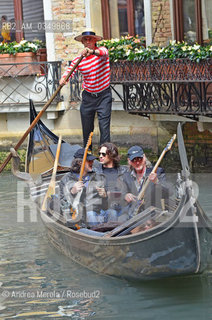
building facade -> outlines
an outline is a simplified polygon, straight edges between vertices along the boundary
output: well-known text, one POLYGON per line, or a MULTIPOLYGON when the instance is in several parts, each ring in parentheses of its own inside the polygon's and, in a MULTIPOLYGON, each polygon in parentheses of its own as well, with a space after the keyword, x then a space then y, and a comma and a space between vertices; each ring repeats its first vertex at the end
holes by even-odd
MULTIPOLYGON (((71 59, 81 51, 82 45, 74 40, 75 36, 87 28, 93 28, 97 34, 102 35, 105 39, 118 38, 127 35, 137 35, 145 38, 147 46, 153 43, 163 46, 167 44, 170 40, 185 41, 192 43, 206 44, 212 42, 212 0, 74 0, 1 0, 0 5, 0 11, 2 15, 6 15, 8 20, 11 24, 11 39, 20 42, 22 38, 31 41, 36 38, 46 42, 47 62, 61 61, 62 72, 71 59)), ((8 136, 18 138, 28 126, 28 104, 25 98, 35 98, 41 94, 39 90, 29 94, 32 87, 41 86, 43 76, 31 75, 26 78, 18 76, 11 77, 1 77, 0 82, 0 136, 8 140, 8 136), (16 97, 22 94, 13 88, 17 82, 19 90, 24 84, 23 96, 16 101, 16 97), (5 92, 10 90, 12 92, 8 98, 5 92)), ((153 116, 149 119, 130 115, 124 111, 121 103, 114 97, 111 132, 116 141, 126 141, 130 143, 138 141, 138 136, 143 136, 143 140, 148 141, 149 134, 156 137, 160 131, 159 124, 163 122, 164 137, 168 133, 164 124, 168 121, 180 121, 183 117, 153 116)), ((79 102, 71 102, 69 84, 63 88, 61 93, 63 97, 50 107, 43 120, 51 129, 61 133, 65 136, 74 136, 79 143, 81 138, 81 126, 79 114, 79 102)), ((54 80, 56 84, 61 73, 56 74, 53 63, 46 70, 54 69, 54 80)), ((37 110, 41 109, 48 97, 47 95, 37 103, 37 110)), ((51 79, 44 78, 54 92, 54 85, 50 85, 51 79)), ((203 120, 210 122, 210 118, 203 120)), ((95 134, 98 135, 98 128, 95 134)))

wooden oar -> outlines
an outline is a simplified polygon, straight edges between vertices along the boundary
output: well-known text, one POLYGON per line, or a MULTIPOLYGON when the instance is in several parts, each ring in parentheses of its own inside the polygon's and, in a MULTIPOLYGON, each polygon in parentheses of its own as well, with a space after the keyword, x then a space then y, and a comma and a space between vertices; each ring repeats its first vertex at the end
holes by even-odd
MULTIPOLYGON (((42 110, 40 111, 36 117, 17 144, 15 144, 17 145, 13 148, 17 151, 24 141, 30 132, 35 126, 46 110, 57 95, 61 89, 62 89, 63 85, 59 85, 55 92, 53 94, 44 106, 42 110)), ((74 71, 79 64, 83 58, 83 56, 80 56, 80 57, 76 63, 72 68, 68 74, 65 78, 65 81, 69 80, 68 79, 74 71)), ((12 157, 12 153, 10 153, 6 159, 0 167, 0 173, 1 173, 12 157)))
POLYGON ((77 181, 82 181, 83 174, 86 160, 87 156, 88 150, 92 142, 92 140, 93 132, 91 132, 88 139, 85 149, 83 157, 83 159, 80 171, 79 180, 77 181))
POLYGON ((45 211, 46 209, 46 204, 47 198, 48 198, 55 194, 55 185, 57 169, 59 160, 60 153, 61 147, 62 137, 60 134, 57 147, 56 155, 55 159, 54 166, 50 183, 49 184, 48 189, 45 195, 42 206, 42 210, 45 211))
MULTIPOLYGON (((138 205, 135 207, 133 207, 134 211, 133 217, 129 220, 124 223, 120 226, 117 227, 110 232, 104 235, 103 237, 107 238, 118 235, 121 231, 128 228, 132 226, 136 223, 141 219, 148 217, 149 220, 149 214, 151 214, 156 208, 152 206, 151 206, 143 211, 144 212, 139 213, 139 210, 143 202, 140 201, 138 205)), ((152 172, 156 173, 158 167, 164 156, 167 151, 171 149, 173 143, 176 138, 176 134, 175 134, 168 143, 167 145, 161 154, 159 158, 152 171, 152 172)), ((138 200, 142 200, 144 196, 146 190, 149 184, 150 180, 148 178, 147 180, 138 196, 137 197, 138 200)))
MULTIPOLYGON (((176 138, 176 134, 174 134, 172 138, 170 140, 167 145, 162 152, 151 173, 156 173, 159 166, 162 160, 166 153, 167 152, 170 150, 176 138)), ((143 200, 144 196, 145 193, 148 186, 150 182, 150 181, 149 177, 148 177, 141 190, 137 197, 137 198, 139 201, 143 200)), ((135 209, 134 216, 136 213, 137 215, 142 204, 142 202, 140 202, 139 206, 136 208, 135 209)))
MULTIPOLYGON (((81 167, 80 172, 79 178, 78 181, 82 181, 83 177, 84 167, 85 169, 85 164, 89 147, 91 145, 92 141, 93 132, 91 132, 88 139, 85 149, 84 153, 81 167)), ((79 213, 79 208, 80 200, 82 192, 83 191, 79 192, 78 192, 74 200, 71 208, 72 218, 74 221, 79 213)), ((79 225, 75 224, 76 228, 78 229, 80 228, 79 225)))

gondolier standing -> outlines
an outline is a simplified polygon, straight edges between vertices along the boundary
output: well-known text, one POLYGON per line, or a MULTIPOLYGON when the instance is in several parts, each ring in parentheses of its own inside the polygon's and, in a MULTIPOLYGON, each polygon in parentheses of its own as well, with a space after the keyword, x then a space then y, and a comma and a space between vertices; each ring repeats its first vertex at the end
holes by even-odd
MULTIPOLYGON (((97 47, 95 42, 102 40, 102 36, 98 36, 92 31, 85 31, 80 35, 76 36, 74 39, 81 42, 85 46, 81 53, 84 58, 75 70, 79 70, 83 77, 83 85, 82 101, 80 109, 81 118, 83 134, 84 147, 85 147, 90 133, 94 130, 94 121, 95 115, 97 112, 100 132, 100 144, 110 141, 110 122, 111 116, 112 96, 110 86, 110 67, 108 50, 104 47, 97 47)), ((78 55, 72 62, 70 66, 62 76, 60 80, 60 84, 64 85, 65 83, 64 79, 68 73, 80 57, 78 55)))

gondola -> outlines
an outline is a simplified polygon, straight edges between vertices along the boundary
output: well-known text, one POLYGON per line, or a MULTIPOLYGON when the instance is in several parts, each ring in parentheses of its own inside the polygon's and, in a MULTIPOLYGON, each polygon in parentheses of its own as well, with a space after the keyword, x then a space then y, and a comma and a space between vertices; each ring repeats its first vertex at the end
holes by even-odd
MULTIPOLYGON (((172 200, 168 208, 162 209, 151 206, 126 222, 109 231, 102 232, 92 231, 89 235, 71 227, 65 216, 48 206, 44 212, 41 208, 42 202, 47 190, 51 175, 58 141, 58 137, 54 134, 39 120, 29 137, 26 161, 26 172, 23 177, 28 182, 32 200, 36 203, 47 232, 49 240, 58 250, 79 264, 101 274, 130 279, 141 280, 156 279, 164 277, 182 276, 202 273, 207 269, 212 260, 212 224, 193 195, 187 158, 180 123, 177 128, 178 145, 182 168, 181 175, 181 195, 177 198, 172 200), (147 229, 141 227, 139 232, 131 233, 132 228, 139 224, 145 223, 151 218, 155 223, 151 228, 147 229)), ((74 153, 80 146, 71 145, 62 140, 62 149, 59 160, 59 165, 56 178, 56 190, 58 190, 58 185, 61 178, 69 169, 70 163, 74 153)), ((31 100, 30 108, 31 123, 37 114, 31 100)), ((21 174, 16 167, 12 172, 20 178, 21 174)))

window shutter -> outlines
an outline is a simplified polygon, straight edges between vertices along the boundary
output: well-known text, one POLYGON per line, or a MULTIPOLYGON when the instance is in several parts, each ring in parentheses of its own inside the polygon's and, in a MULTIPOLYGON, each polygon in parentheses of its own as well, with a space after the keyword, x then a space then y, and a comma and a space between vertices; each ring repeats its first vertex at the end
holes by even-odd
POLYGON ((9 20, 14 18, 14 5, 13 0, 4 0, 6 1, 1 1, 0 4, 0 19, 2 15, 6 15, 8 19, 8 22, 9 20))
POLYGON ((35 38, 40 40, 45 41, 45 32, 43 22, 44 22, 43 5, 43 0, 34 0, 36 1, 28 0, 22 0, 23 12, 24 34, 24 38, 27 40, 31 41, 35 39, 35 38))

